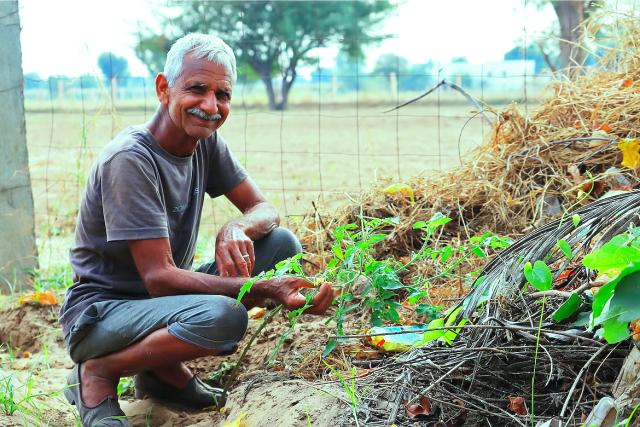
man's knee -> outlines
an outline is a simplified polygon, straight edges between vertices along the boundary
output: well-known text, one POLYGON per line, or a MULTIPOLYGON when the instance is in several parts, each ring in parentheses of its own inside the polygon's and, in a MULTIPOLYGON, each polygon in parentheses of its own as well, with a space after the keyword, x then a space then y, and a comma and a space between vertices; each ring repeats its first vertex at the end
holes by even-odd
POLYGON ((277 252, 280 258, 278 261, 289 258, 302 252, 302 248, 300 243, 295 234, 286 228, 278 227, 262 240, 265 240, 264 244, 277 252))
POLYGON ((168 329, 171 334, 188 342, 210 349, 219 349, 226 353, 235 352, 237 344, 243 337, 246 331, 248 323, 248 317, 246 309, 241 305, 235 306, 235 299, 218 295, 202 295, 197 306, 181 313, 175 321, 169 324, 168 329))

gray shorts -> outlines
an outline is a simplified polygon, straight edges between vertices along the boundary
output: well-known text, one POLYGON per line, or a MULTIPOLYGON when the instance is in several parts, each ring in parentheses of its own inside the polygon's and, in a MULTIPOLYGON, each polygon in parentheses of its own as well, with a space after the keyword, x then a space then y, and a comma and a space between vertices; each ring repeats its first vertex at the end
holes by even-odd
MULTIPOLYGON (((159 329, 166 328, 169 333, 179 339, 212 350, 220 350, 224 354, 231 354, 237 350, 238 343, 244 335, 248 322, 247 312, 243 306, 234 307, 235 299, 219 295, 180 295, 138 300, 112 300, 95 303, 84 310, 72 327, 65 340, 71 359, 77 363, 123 349, 159 329)), ((254 242, 256 262, 254 273, 272 269, 277 263, 302 251, 298 239, 288 230, 279 227, 261 240, 254 242)), ((218 274, 214 261, 199 267, 197 271, 209 274, 218 274)))

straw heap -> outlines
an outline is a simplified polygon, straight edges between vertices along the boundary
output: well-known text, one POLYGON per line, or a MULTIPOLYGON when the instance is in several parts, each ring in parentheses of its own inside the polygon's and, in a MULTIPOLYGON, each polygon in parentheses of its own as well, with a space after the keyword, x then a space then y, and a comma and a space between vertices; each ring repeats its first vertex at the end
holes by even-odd
MULTIPOLYGON (((411 228, 416 221, 427 220, 438 211, 452 218, 434 245, 448 244, 459 245, 472 236, 492 232, 500 236, 517 237, 547 222, 573 207, 586 204, 600 197, 609 189, 636 187, 638 182, 637 169, 622 166, 623 152, 619 147, 622 139, 635 139, 640 128, 640 52, 637 42, 640 38, 637 10, 601 12, 583 24, 585 36, 596 44, 601 43, 593 37, 606 24, 615 23, 615 34, 606 40, 615 40, 615 47, 598 46, 604 53, 594 67, 574 69, 569 76, 558 74, 549 82, 543 94, 548 100, 526 114, 515 104, 499 112, 492 128, 481 145, 467 153, 460 166, 447 171, 425 173, 405 181, 397 188, 409 187, 415 201, 411 201, 409 191, 383 192, 393 181, 381 180, 358 196, 335 193, 334 198, 344 197, 344 202, 333 211, 325 207, 318 201, 297 226, 296 231, 305 248, 310 265, 322 270, 330 256, 332 231, 339 225, 358 222, 357 215, 382 218, 395 217, 400 219, 399 226, 382 231, 389 233, 389 238, 379 245, 377 256, 400 258, 418 250, 421 244, 419 233, 411 228)), ((435 273, 427 260, 412 270, 413 274, 429 275, 435 273)), ((462 273, 476 269, 484 263, 480 260, 464 266, 462 273)))

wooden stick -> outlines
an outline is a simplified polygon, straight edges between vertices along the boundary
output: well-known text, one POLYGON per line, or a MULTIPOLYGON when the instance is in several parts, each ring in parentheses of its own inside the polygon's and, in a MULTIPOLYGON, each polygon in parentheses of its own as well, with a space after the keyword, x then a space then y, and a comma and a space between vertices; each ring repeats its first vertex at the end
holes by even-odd
POLYGON ((419 396, 415 396, 407 403, 407 407, 415 403, 419 399, 420 395, 424 396, 446 378, 452 373, 465 363, 468 360, 463 360, 456 365, 430 385, 421 392, 419 396))
POLYGON ((604 344, 606 345, 601 346, 585 364, 577 375, 575 380, 568 394, 560 414, 562 418, 567 408, 572 395, 578 383, 587 369, 600 353, 602 353, 608 346, 608 344, 604 344))

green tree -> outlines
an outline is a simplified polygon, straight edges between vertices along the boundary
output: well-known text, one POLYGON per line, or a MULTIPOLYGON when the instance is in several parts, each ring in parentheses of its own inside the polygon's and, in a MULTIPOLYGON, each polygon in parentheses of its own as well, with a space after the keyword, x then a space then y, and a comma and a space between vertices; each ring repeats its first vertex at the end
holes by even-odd
POLYGON ((351 2, 333 1, 263 1, 241 2, 229 1, 207 2, 174 2, 180 13, 170 16, 159 16, 162 30, 160 34, 148 28, 141 31, 137 54, 154 75, 162 71, 169 46, 181 35, 192 32, 212 34, 220 37, 235 51, 239 70, 245 69, 248 75, 249 68, 265 84, 269 99, 269 105, 272 110, 282 110, 287 108, 288 95, 297 75, 297 69, 304 65, 317 65, 317 58, 310 54, 312 50, 337 43, 352 59, 363 56, 362 48, 388 37, 378 31, 387 11, 393 7, 389 1, 360 0, 351 2), (279 75, 281 80, 281 99, 277 102, 273 79, 274 74, 279 75))
POLYGON ((392 72, 399 76, 409 74, 410 64, 408 59, 391 53, 387 53, 379 56, 371 73, 375 75, 383 75, 388 78, 392 72))
POLYGON ((127 59, 116 55, 111 52, 103 52, 98 56, 97 64, 105 77, 109 80, 114 77, 118 77, 122 78, 130 76, 129 65, 127 59))

